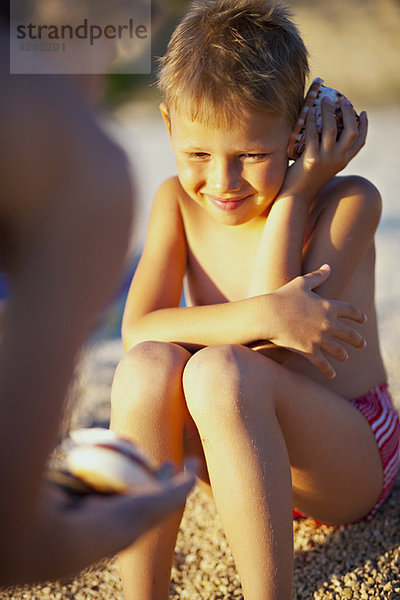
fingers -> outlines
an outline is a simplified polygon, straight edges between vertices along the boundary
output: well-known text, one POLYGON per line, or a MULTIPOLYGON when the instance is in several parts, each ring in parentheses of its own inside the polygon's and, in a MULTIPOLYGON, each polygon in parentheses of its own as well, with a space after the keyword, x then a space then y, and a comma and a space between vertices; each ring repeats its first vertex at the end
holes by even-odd
POLYGON ((362 112, 358 122, 355 114, 354 109, 350 101, 343 97, 341 100, 341 106, 343 118, 343 123, 344 129, 340 136, 339 143, 347 155, 348 160, 354 157, 365 144, 368 126, 368 122, 367 115, 365 111, 362 112))
POLYGON ((355 156, 365 144, 366 140, 367 133, 368 127, 368 121, 367 114, 364 110, 360 116, 357 135, 355 135, 353 139, 349 140, 353 142, 348 150, 348 154, 349 160, 355 156))
POLYGON ((315 155, 318 153, 319 145, 319 139, 316 120, 316 111, 313 106, 307 113, 306 124, 306 143, 307 153, 310 153, 311 155, 315 155))
POLYGON ((156 492, 125 499, 124 506, 120 506, 118 519, 123 518, 125 522, 125 526, 132 537, 132 541, 140 535, 158 523, 170 514, 183 507, 187 496, 194 485, 195 479, 193 475, 189 474, 182 474, 177 476, 169 483, 156 492))
POLYGON ((330 379, 336 378, 336 373, 333 367, 322 353, 322 352, 318 350, 311 355, 306 356, 316 369, 321 372, 321 374, 330 379))
MULTIPOLYGON (((339 316, 338 314, 336 326, 326 332, 321 343, 320 348, 336 360, 340 361, 344 361, 348 359, 348 354, 345 348, 338 340, 345 342, 357 349, 362 349, 366 346, 366 342, 362 335, 354 328, 345 324, 338 320, 339 316)), ((337 311, 358 322, 362 323, 366 321, 366 317, 364 313, 354 305, 338 302, 335 307, 337 311)), ((323 371, 318 365, 319 370, 328 377, 335 377, 332 373, 334 370, 328 361, 321 361, 323 371), (331 368, 331 373, 328 368, 328 363, 331 368)))
POLYGON ((328 343, 322 345, 322 349, 326 352, 333 358, 337 360, 342 362, 348 359, 348 354, 343 346, 338 342, 331 338, 328 343))
POLYGON ((321 139, 321 149, 322 155, 335 157, 342 168, 354 157, 365 144, 367 132, 368 124, 367 116, 365 111, 362 112, 358 121, 355 113, 354 108, 349 100, 343 96, 340 100, 340 108, 342 113, 343 123, 343 129, 339 137, 335 112, 339 108, 327 97, 322 98, 321 109, 323 124, 321 139))
POLYGON ((367 317, 365 313, 358 307, 352 304, 340 301, 332 301, 332 305, 335 306, 337 312, 337 316, 342 318, 346 318, 357 322, 362 324, 366 323, 367 317))
POLYGON ((146 532, 176 510, 183 508, 187 495, 193 487, 195 480, 194 472, 180 473, 166 484, 159 484, 153 491, 136 496, 118 495, 111 497, 94 497, 83 499, 76 503, 73 508, 66 506, 62 508, 53 498, 51 506, 47 508, 47 512, 56 525, 57 531, 66 532, 58 538, 63 540, 64 561, 54 577, 70 575, 106 556, 112 555, 126 548, 146 532))
MULTIPOLYGON (((359 132, 360 144, 360 148, 365 143, 368 131, 368 117, 366 112, 362 111, 360 115, 359 124, 359 132)), ((358 143, 357 139, 355 143, 358 143)))
POLYGON ((302 276, 302 278, 306 285, 307 289, 312 290, 316 288, 321 285, 329 278, 331 272, 331 268, 328 264, 324 264, 318 269, 302 276))
POLYGON ((187 496, 195 482, 195 475, 197 468, 194 464, 188 461, 186 472, 181 472, 161 485, 155 490, 141 493, 137 493, 133 496, 125 498, 126 504, 126 508, 129 512, 129 516, 134 523, 141 520, 149 524, 157 522, 170 513, 184 505, 187 496))
POLYGON ((153 490, 134 495, 119 495, 107 498, 95 497, 82 501, 68 515, 70 526, 74 526, 82 545, 82 552, 86 553, 91 562, 103 556, 122 550, 135 541, 143 534, 158 524, 169 515, 178 510, 183 508, 187 496, 195 483, 195 472, 188 470, 177 475, 166 483, 159 484, 153 490))
POLYGON ((339 142, 343 149, 348 151, 353 145, 359 134, 359 128, 355 112, 353 107, 350 101, 346 98, 342 96, 340 103, 340 107, 342 112, 343 126, 343 130, 340 135, 339 142))
POLYGON ((323 375, 329 378, 335 378, 336 372, 328 360, 324 355, 323 352, 329 355, 336 360, 342 362, 348 359, 349 355, 343 345, 337 340, 339 339, 344 341, 359 349, 365 348, 366 344, 364 338, 356 331, 349 327, 345 327, 334 332, 332 331, 325 335, 323 341, 321 341, 319 348, 314 348, 313 354, 304 355, 323 375))
POLYGON ((364 338, 357 330, 342 323, 338 323, 338 327, 333 334, 337 338, 349 344, 358 349, 363 349, 366 345, 366 341, 364 338))
POLYGON ((321 147, 323 152, 328 154, 332 152, 335 146, 337 137, 337 125, 335 113, 335 109, 333 104, 329 97, 323 97, 321 104, 321 110, 323 122, 323 126, 321 138, 321 147))
MULTIPOLYGON (((349 358, 348 353, 341 343, 336 340, 341 340, 353 346, 358 349, 362 349, 366 346, 366 342, 359 332, 350 327, 342 325, 341 327, 325 336, 324 340, 321 344, 321 350, 322 350, 336 360, 343 362, 349 358)), ((329 378, 334 378, 336 374, 332 366, 319 350, 318 350, 310 360, 322 374, 329 378)))

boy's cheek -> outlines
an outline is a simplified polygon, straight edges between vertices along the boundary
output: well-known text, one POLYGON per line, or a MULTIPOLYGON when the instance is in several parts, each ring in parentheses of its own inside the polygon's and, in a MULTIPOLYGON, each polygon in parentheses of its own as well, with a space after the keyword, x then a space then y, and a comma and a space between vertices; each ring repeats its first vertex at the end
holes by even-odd
POLYGON ((175 155, 176 163, 179 175, 186 178, 190 178, 193 174, 194 170, 193 165, 189 164, 188 165, 188 161, 180 156, 175 155))
POLYGON ((177 162, 178 177, 183 188, 186 190, 186 188, 196 188, 200 185, 202 185, 204 179, 199 169, 177 162))
POLYGON ((188 188, 191 180, 190 174, 183 170, 178 168, 178 177, 181 184, 184 189, 188 188))
POLYGON ((288 167, 288 161, 281 161, 277 164, 273 165, 262 175, 264 175, 262 179, 259 184, 264 190, 268 190, 270 194, 274 195, 278 193, 279 189, 281 188, 286 176, 288 167))
POLYGON ((201 182, 196 183, 193 179, 190 172, 178 170, 178 178, 182 188, 186 193, 190 197, 195 198, 196 194, 202 186, 201 182))

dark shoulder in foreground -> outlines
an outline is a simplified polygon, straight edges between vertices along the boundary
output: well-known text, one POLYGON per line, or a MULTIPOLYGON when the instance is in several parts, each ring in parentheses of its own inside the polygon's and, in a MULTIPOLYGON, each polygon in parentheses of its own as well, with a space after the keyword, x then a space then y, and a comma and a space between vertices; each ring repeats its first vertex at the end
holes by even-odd
MULTIPOLYGON (((123 152, 102 130, 95 118, 93 110, 77 89, 73 79, 55 76, 9 75, 8 52, 0 52, 0 128, 3 151, 0 163, 1 199, 0 208, 0 220, 9 219, 18 212, 18 205, 22 201, 21 212, 25 215, 38 211, 45 198, 52 198, 51 202, 64 201, 61 194, 54 194, 54 189, 72 189, 74 185, 82 185, 82 180, 90 181, 93 189, 115 194, 117 204, 121 185, 125 190, 130 188, 128 163, 123 152)), ((5 50, 6 37, 0 33, 0 50, 5 50)), ((73 203, 75 194, 69 193, 69 203, 73 203)))

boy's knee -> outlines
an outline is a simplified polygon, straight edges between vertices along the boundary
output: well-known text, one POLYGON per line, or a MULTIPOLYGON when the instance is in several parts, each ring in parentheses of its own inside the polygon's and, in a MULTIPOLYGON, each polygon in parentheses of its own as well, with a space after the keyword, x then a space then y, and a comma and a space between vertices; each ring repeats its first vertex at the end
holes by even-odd
POLYGON ((197 352, 190 360, 185 368, 184 377, 184 383, 189 385, 192 380, 196 381, 201 380, 203 384, 207 385, 215 380, 228 375, 232 370, 236 372, 240 357, 242 347, 228 344, 223 345, 209 346, 197 352))
POLYGON ((246 353, 252 351, 239 345, 219 345, 205 348, 196 353, 187 364, 183 376, 183 382, 186 400, 189 410, 195 420, 203 413, 210 416, 220 413, 225 415, 232 410, 237 413, 239 403, 243 400, 241 389, 246 378, 246 353))
POLYGON ((136 381, 143 377, 148 383, 166 378, 168 379, 177 375, 181 375, 184 366, 190 355, 186 350, 179 346, 170 343, 154 341, 146 341, 133 346, 122 359, 117 368, 115 378, 136 381))
POLYGON ((126 354, 119 364, 115 373, 111 394, 111 404, 114 415, 123 413, 127 419, 144 411, 147 415, 159 415, 170 411, 175 403, 179 398, 182 385, 182 373, 184 366, 190 355, 185 349, 174 344, 152 341, 146 341, 136 345, 126 354))

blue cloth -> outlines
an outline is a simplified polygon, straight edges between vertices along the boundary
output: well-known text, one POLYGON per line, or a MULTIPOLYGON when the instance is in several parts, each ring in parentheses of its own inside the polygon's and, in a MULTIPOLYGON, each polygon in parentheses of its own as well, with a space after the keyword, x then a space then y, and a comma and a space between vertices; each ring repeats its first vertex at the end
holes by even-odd
POLYGON ((4 274, 0 272, 0 300, 6 299, 9 295, 7 278, 4 274))

